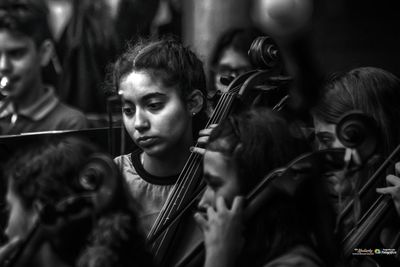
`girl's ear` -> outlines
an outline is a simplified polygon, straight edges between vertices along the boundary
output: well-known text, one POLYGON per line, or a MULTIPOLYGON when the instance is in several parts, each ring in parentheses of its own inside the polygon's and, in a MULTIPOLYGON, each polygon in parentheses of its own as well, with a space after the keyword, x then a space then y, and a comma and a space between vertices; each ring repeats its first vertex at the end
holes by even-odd
POLYGON ((197 89, 196 89, 192 92, 191 92, 187 98, 187 107, 188 111, 193 116, 199 112, 200 112, 203 107, 205 99, 201 91, 197 89))
POLYGON ((49 39, 45 39, 40 46, 39 50, 40 56, 40 63, 42 67, 45 67, 49 63, 55 52, 53 42, 49 39))

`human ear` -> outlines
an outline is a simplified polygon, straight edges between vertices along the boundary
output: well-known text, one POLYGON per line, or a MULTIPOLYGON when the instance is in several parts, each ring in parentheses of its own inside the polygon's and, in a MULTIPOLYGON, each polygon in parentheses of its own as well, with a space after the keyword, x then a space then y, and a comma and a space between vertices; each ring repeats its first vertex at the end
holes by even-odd
POLYGON ((51 40, 47 39, 43 41, 39 48, 40 62, 41 66, 44 67, 49 63, 55 52, 53 43, 51 40))
POLYGON ((197 89, 196 89, 192 92, 191 92, 187 98, 187 108, 189 113, 193 115, 198 114, 196 113, 200 112, 203 107, 204 101, 204 97, 201 91, 197 89))

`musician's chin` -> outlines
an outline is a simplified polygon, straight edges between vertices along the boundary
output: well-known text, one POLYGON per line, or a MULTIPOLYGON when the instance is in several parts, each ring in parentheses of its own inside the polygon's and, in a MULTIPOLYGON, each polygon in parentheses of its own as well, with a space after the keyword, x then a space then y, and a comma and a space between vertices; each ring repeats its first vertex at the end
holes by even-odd
POLYGON ((156 142, 150 145, 142 146, 140 146, 145 153, 150 156, 158 156, 158 157, 162 156, 167 153, 166 150, 165 146, 160 142, 156 143, 156 142))
POLYGON ((345 196, 351 194, 352 187, 351 184, 350 179, 346 179, 342 174, 341 172, 332 172, 334 173, 325 174, 324 178, 327 183, 328 190, 330 195, 335 198, 340 196, 345 196))
POLYGON ((336 183, 332 182, 328 182, 328 191, 330 196, 335 199, 341 197, 346 197, 350 195, 352 191, 352 187, 350 183, 347 181, 337 181, 336 183))

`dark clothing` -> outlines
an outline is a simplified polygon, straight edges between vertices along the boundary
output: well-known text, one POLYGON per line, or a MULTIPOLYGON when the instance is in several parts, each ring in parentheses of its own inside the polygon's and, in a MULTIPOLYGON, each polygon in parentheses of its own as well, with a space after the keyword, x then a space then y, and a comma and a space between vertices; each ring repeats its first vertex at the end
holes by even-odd
POLYGON ((103 1, 95 1, 91 4, 87 1, 73 0, 73 14, 59 41, 56 44, 56 49, 63 70, 57 88, 57 92, 61 100, 68 104, 78 108, 86 113, 104 113, 106 110, 106 94, 103 83, 105 79, 107 65, 114 61, 118 51, 118 40, 114 28, 113 22, 106 11, 103 1))
POLYGON ((60 102, 54 93, 53 89, 48 88, 46 94, 29 107, 22 109, 16 111, 11 103, 9 103, 7 108, 0 114, 0 135, 11 135, 29 132, 35 132, 57 130, 77 130, 87 128, 87 121, 83 113, 60 102))
POLYGON ((324 265, 321 260, 313 250, 309 247, 300 245, 296 247, 264 265, 264 267, 320 267, 324 265))

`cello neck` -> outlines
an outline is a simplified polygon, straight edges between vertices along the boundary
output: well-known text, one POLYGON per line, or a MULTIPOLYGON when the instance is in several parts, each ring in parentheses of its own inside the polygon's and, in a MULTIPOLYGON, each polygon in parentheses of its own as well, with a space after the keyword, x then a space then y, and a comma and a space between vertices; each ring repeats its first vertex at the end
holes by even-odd
MULTIPOLYGON (((202 190, 205 186, 202 180, 202 170, 201 165, 202 161, 201 156, 195 153, 191 152, 187 161, 161 211, 147 237, 147 241, 152 240, 151 248, 156 260, 160 263, 162 263, 166 257, 167 251, 173 239, 177 225, 176 223, 166 228, 165 226, 179 213, 186 208, 193 198, 193 193, 198 190, 202 190), (160 237, 154 240, 153 236, 158 236, 160 237), (159 234, 161 230, 163 234, 159 234)), ((222 95, 217 104, 213 113, 205 126, 205 128, 212 124, 216 124, 220 122, 228 116, 232 108, 240 88, 237 86, 222 95)))
POLYGON ((390 210, 393 206, 392 200, 387 196, 381 195, 374 203, 365 213, 362 218, 358 221, 353 229, 347 234, 343 240, 343 251, 345 256, 348 257, 352 255, 354 248, 358 247, 368 236, 371 232, 375 228, 377 224, 390 210))

